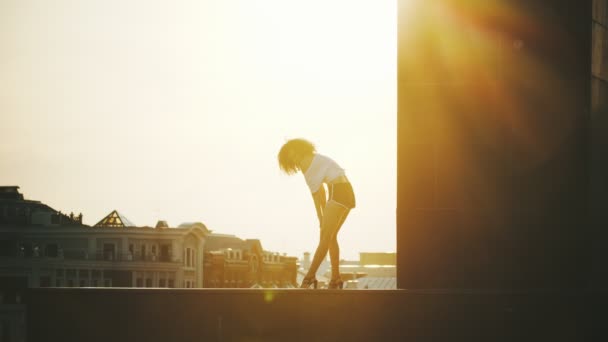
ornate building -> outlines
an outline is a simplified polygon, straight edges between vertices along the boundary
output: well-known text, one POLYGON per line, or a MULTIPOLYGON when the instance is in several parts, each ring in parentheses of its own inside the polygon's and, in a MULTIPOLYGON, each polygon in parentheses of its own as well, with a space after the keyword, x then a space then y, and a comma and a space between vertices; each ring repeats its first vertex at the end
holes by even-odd
POLYGON ((206 238, 204 271, 205 275, 204 287, 218 288, 289 288, 297 286, 296 278, 297 274, 297 258, 266 251, 262 247, 260 241, 256 239, 243 240, 233 235, 209 234, 206 238))
POLYGON ((178 288, 203 287, 203 246, 208 230, 202 223, 194 223, 170 229, 162 220, 156 227, 137 227, 117 211, 113 211, 93 227, 82 224, 82 216, 65 215, 37 201, 24 200, 17 187, 0 187, 0 281, 2 290, 29 287, 174 287, 178 288))

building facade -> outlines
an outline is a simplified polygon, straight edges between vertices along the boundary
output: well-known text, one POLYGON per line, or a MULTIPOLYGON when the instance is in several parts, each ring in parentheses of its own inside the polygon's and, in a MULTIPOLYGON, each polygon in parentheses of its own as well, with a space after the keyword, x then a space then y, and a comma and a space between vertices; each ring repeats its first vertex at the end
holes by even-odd
POLYGON ((243 240, 235 236, 211 233, 201 222, 185 223, 173 228, 164 221, 159 221, 155 227, 138 227, 115 209, 93 226, 83 225, 81 215, 63 214, 38 201, 25 200, 16 187, 0 187, 0 292, 13 293, 18 289, 33 287, 131 287, 154 288, 248 288, 252 287, 285 288, 296 286, 297 258, 263 250, 260 240, 243 240))
POLYGON ((155 227, 136 227, 115 210, 93 227, 82 224, 82 216, 65 215, 39 202, 24 200, 17 187, 0 187, 0 282, 5 289, 32 287, 136 287, 191 288, 203 286, 203 248, 205 237, 209 232, 202 223, 195 223, 171 229, 165 224, 160 224, 155 227))
POLYGON ((215 234, 208 234, 205 244, 204 270, 205 276, 204 287, 213 288, 290 288, 298 286, 296 279, 298 266, 296 257, 291 257, 274 252, 264 250, 259 240, 255 239, 243 240, 233 235, 215 234))

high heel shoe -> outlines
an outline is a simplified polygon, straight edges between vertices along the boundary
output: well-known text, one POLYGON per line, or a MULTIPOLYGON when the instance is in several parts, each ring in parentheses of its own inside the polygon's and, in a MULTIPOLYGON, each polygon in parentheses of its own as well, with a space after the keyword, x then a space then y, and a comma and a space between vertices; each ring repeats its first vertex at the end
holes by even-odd
POLYGON ((300 287, 301 288, 311 288, 316 289, 317 287, 317 282, 316 278, 304 278, 300 287))
POLYGON ((331 279, 328 285, 328 289, 343 289, 343 285, 344 285, 343 281, 340 279, 331 279))

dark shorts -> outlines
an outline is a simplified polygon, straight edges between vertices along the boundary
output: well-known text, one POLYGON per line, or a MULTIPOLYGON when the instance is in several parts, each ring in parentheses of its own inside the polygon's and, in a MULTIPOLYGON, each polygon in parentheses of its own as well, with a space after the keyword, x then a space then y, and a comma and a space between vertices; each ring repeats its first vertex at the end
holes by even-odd
POLYGON ((344 182, 346 183, 328 184, 329 195, 328 201, 334 201, 343 206, 349 209, 355 208, 356 202, 354 192, 352 187, 349 182, 344 182))

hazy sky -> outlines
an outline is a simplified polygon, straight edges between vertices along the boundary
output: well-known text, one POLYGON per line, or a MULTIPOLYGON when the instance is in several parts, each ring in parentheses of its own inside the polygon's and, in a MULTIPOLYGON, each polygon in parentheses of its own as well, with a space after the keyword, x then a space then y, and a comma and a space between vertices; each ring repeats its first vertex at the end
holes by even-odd
POLYGON ((304 251, 314 252, 318 237, 318 224, 312 198, 301 174, 289 177, 280 173, 276 159, 278 149, 288 138, 303 137, 315 142, 320 152, 330 156, 344 167, 357 195, 357 208, 352 211, 339 236, 343 258, 357 259, 360 251, 395 251, 396 171, 396 0, 202 0, 180 1, 144 0, 0 0, 0 185, 19 185, 27 199, 40 200, 63 212, 83 212, 85 224, 93 225, 115 208, 137 225, 153 225, 162 218, 174 226, 187 221, 201 221, 212 231, 261 240, 263 248, 300 257, 304 251))

